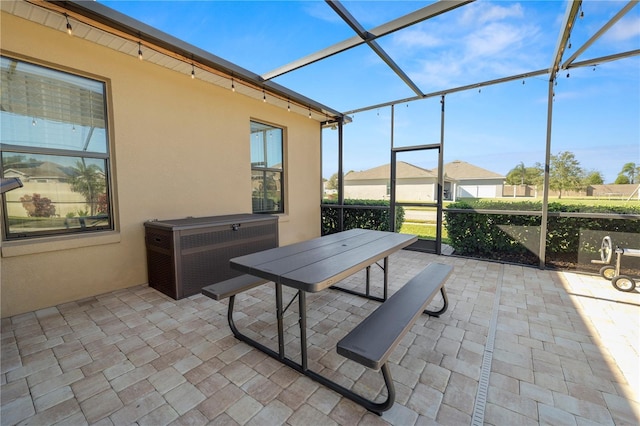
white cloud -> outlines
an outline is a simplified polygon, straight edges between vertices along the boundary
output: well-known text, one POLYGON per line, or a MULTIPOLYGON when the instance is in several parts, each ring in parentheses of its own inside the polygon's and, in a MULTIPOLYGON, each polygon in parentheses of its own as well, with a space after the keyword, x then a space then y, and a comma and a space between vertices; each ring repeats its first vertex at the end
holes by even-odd
POLYGON ((405 48, 425 48, 436 47, 442 45, 442 40, 431 32, 420 29, 406 29, 401 31, 395 35, 393 40, 395 44, 399 45, 405 48))
POLYGON ((624 19, 616 23, 605 35, 606 38, 612 41, 625 41, 635 37, 640 36, 640 17, 635 17, 632 19, 624 19))
POLYGON ((491 23, 479 29, 465 38, 466 49, 465 47, 466 59, 487 56, 501 56, 505 53, 514 50, 522 44, 522 42, 531 30, 521 26, 499 23, 491 23))
POLYGON ((501 5, 493 4, 486 2, 479 2, 467 6, 464 8, 464 12, 460 20, 460 24, 465 25, 474 25, 476 26, 483 25, 489 22, 493 22, 510 18, 522 18, 524 14, 522 6, 518 3, 505 7, 501 5))

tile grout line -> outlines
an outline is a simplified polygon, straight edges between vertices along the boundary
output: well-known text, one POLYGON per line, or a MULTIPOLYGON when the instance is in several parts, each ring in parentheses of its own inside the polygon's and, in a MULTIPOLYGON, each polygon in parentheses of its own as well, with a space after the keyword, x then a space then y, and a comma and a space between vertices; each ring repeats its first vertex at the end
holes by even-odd
POLYGON ((504 275, 504 266, 502 263, 496 286, 496 289, 487 339, 483 356, 479 382, 475 400, 471 426, 481 426, 484 422, 484 416, 486 405, 492 361, 499 309, 501 293, 501 289, 504 275))

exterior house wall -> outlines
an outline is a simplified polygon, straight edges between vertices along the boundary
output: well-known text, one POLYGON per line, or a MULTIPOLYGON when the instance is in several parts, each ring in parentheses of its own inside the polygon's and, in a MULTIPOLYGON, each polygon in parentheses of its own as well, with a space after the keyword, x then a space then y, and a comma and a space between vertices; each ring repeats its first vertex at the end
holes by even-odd
POLYGON ((435 182, 414 181, 405 179, 403 180, 399 180, 396 191, 396 200, 401 201, 417 202, 424 201, 434 201, 436 197, 434 196, 435 192, 435 182))
MULTIPOLYGON (((388 180, 381 179, 377 180, 371 179, 365 180, 349 180, 344 183, 345 198, 352 199, 387 200, 390 198, 388 192, 388 180)), ((412 179, 398 179, 396 189, 396 199, 399 201, 433 201, 435 191, 433 182, 426 182, 422 180, 412 179)))
POLYGON ((2 54, 107 81, 107 89, 113 189, 116 230, 75 236, 61 236, 2 242, 0 270, 1 284, 1 315, 5 317, 148 282, 143 223, 148 220, 220 215, 251 212, 250 119, 261 121, 285 128, 285 214, 279 217, 279 244, 283 245, 318 236, 320 232, 320 127, 318 122, 273 106, 144 61, 2 12, 0 36, 2 54))
POLYGON ((344 195, 346 199, 362 199, 379 200, 390 199, 387 190, 387 180, 380 180, 355 180, 345 181, 344 186, 344 195))

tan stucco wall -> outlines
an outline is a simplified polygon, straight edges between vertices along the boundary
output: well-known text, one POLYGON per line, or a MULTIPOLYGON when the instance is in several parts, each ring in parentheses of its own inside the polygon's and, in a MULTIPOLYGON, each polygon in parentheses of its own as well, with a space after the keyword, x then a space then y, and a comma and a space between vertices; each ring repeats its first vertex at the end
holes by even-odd
POLYGON ((7 14, 1 14, 0 46, 5 54, 16 54, 36 62, 102 77, 109 82, 113 177, 116 199, 117 232, 106 234, 3 243, 0 269, 2 318, 147 282, 146 259, 143 222, 148 220, 251 212, 249 121, 255 119, 285 128, 286 214, 281 216, 279 223, 281 245, 319 236, 320 230, 320 130, 318 122, 230 91, 129 56, 7 14))

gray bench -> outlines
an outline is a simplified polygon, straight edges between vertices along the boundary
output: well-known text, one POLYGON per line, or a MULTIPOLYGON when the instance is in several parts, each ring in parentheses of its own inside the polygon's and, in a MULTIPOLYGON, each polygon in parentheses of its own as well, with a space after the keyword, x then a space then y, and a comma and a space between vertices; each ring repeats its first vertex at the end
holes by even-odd
POLYGON ((250 275, 244 274, 239 276, 203 287, 201 293, 215 300, 220 300, 234 296, 239 293, 243 292, 262 284, 268 282, 268 280, 250 275))
POLYGON ((438 316, 447 310, 448 304, 444 284, 453 270, 452 266, 438 263, 432 263, 423 270, 395 293, 342 339, 337 344, 337 353, 366 367, 377 370, 381 368, 387 388, 387 400, 382 403, 375 403, 369 400, 366 408, 379 414, 392 406, 395 398, 395 392, 387 361, 389 356, 422 313, 434 316, 438 316), (442 295, 444 306, 439 310, 434 312, 425 309, 439 291, 442 295))
POLYGON ((244 340, 236 326, 233 319, 233 312, 235 300, 235 295, 263 284, 269 282, 269 280, 245 274, 239 276, 203 287, 201 291, 203 295, 207 296, 215 300, 221 300, 229 297, 227 316, 228 323, 234 335, 241 340, 244 340))

